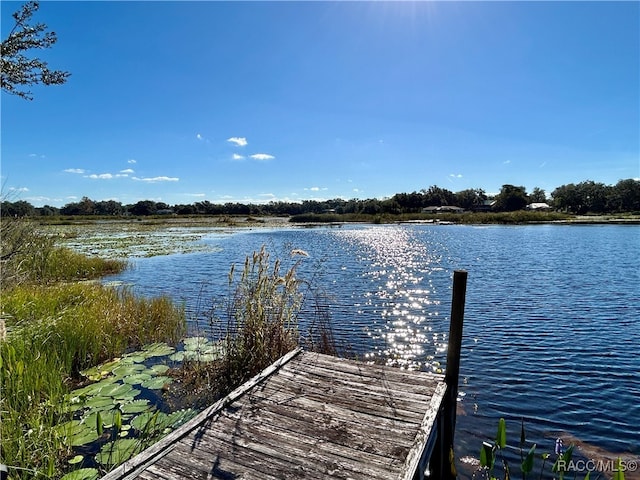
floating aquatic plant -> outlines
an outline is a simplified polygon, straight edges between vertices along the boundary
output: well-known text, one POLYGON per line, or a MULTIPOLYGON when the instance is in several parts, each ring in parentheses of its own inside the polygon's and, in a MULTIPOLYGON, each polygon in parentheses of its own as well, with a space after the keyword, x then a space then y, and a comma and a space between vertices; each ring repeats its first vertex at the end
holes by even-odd
POLYGON ((95 468, 82 468, 71 472, 63 476, 60 480, 97 480, 99 477, 99 471, 95 468))
POLYGON ((184 340, 184 351, 179 351, 169 356, 170 359, 177 362, 187 361, 210 362, 222 358, 223 354, 223 347, 220 343, 211 341, 204 337, 190 337, 184 340))
MULTIPOLYGON (((194 416, 197 412, 191 409, 182 410, 169 414, 161 412, 147 399, 136 398, 142 393, 142 389, 157 390, 174 380, 166 374, 170 367, 164 364, 144 365, 146 361, 175 354, 175 349, 164 343, 153 343, 139 351, 133 352, 82 372, 83 376, 95 382, 71 392, 67 397, 68 409, 76 418, 58 425, 56 429, 65 444, 71 447, 89 447, 96 442, 104 442, 95 458, 97 463, 107 468, 120 464, 151 444, 162 436, 194 416)), ((217 346, 201 336, 186 340, 185 348, 189 356, 210 356, 217 346)), ((67 480, 97 478, 97 469, 79 469, 64 477, 67 480)), ((82 464, 84 457, 77 454, 68 464, 73 465, 82 464)))

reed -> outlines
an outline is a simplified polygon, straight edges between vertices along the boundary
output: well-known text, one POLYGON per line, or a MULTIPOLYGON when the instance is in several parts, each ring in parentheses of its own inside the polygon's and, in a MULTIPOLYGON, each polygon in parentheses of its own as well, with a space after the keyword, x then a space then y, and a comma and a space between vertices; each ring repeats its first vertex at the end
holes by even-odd
POLYGON ((297 260, 285 273, 281 272, 281 260, 271 261, 268 253, 264 247, 247 257, 238 278, 235 277, 235 269, 233 265, 228 275, 229 296, 220 323, 224 331, 224 356, 222 364, 222 378, 229 389, 242 383, 297 346, 299 338, 298 317, 303 298, 300 288, 301 283, 296 276, 296 269, 301 260, 297 260))
POLYGON ((220 343, 221 358, 214 362, 183 362, 180 374, 186 393, 206 391, 209 400, 220 398, 296 347, 302 345, 311 350, 336 354, 336 349, 330 319, 322 294, 313 288, 313 282, 298 277, 298 268, 307 254, 300 250, 292 250, 290 266, 285 267, 280 259, 272 260, 264 245, 260 250, 246 257, 241 270, 232 266, 228 275, 228 290, 221 300, 214 303, 209 311, 210 332, 208 336, 220 343), (301 333, 299 320, 302 310, 314 316, 307 323, 308 327, 301 333))

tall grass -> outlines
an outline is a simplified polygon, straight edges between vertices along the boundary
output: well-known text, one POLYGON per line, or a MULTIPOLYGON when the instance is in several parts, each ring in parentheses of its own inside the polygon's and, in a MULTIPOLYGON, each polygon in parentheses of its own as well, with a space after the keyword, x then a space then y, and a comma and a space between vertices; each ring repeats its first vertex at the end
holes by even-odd
POLYGON ((326 304, 321 301, 320 294, 313 289, 312 282, 303 279, 298 276, 298 267, 308 254, 299 250, 293 250, 290 265, 285 268, 281 259, 272 260, 264 245, 260 250, 247 257, 240 270, 232 266, 228 275, 228 290, 226 296, 214 305, 210 313, 211 331, 209 335, 221 343, 222 359, 211 364, 183 363, 182 375, 194 390, 201 390, 205 385, 212 398, 223 396, 299 345, 326 353, 336 353, 326 304), (314 318, 307 319, 308 328, 300 332, 300 315, 303 310, 313 312, 314 318), (312 302, 311 308, 302 308, 312 302))
POLYGON ((285 272, 281 272, 281 260, 272 263, 268 252, 263 246, 260 250, 247 257, 237 279, 234 265, 230 270, 228 280, 230 294, 220 324, 224 331, 224 358, 222 364, 222 378, 229 389, 240 384, 297 346, 299 338, 298 317, 303 298, 300 288, 300 282, 296 277, 296 270, 299 260, 285 272))
POLYGON ((2 281, 1 288, 6 289, 15 285, 36 283, 47 284, 64 281, 86 280, 120 272, 127 267, 126 262, 119 260, 110 260, 85 256, 69 249, 56 246, 54 238, 41 233, 36 224, 28 220, 9 218, 2 218, 0 225, 0 267, 2 274, 2 281))

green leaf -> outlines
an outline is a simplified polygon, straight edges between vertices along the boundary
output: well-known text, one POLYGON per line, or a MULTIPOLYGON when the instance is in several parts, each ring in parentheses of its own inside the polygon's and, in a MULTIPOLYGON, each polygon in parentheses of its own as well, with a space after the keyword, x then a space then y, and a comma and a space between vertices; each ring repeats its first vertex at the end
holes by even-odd
POLYGON ((78 447, 86 445, 95 441, 99 438, 98 434, 93 427, 85 426, 85 428, 76 434, 71 436, 67 437, 66 444, 72 447, 78 447))
POLYGON ((154 407, 149 404, 149 400, 145 399, 139 399, 128 403, 122 404, 121 409, 123 414, 131 414, 144 412, 154 407))
POLYGON ((618 457, 616 464, 616 466, 612 480, 623 480, 625 479, 624 472, 624 466, 620 457, 618 457))
POLYGON ((560 480, 564 479, 564 474, 566 473, 566 469, 570 462, 573 453, 574 445, 570 445, 565 452, 558 456, 558 457, 552 468, 552 473, 558 473, 560 480))
POLYGON ((125 376, 123 379, 123 382, 130 385, 142 384, 144 381, 148 380, 153 376, 147 373, 137 373, 129 376, 125 376))
POLYGON ((500 418, 496 437, 496 444, 499 448, 504 449, 506 446, 506 422, 504 418, 500 418))
POLYGON ((129 438, 121 438, 104 445, 99 454, 97 454, 95 458, 98 463, 107 466, 112 466, 120 464, 131 458, 141 450, 141 444, 137 439, 129 438))
POLYGON ((169 365, 159 364, 153 366, 149 368, 156 374, 161 375, 165 374, 169 369, 169 365))
POLYGON ((84 457, 83 455, 77 455, 70 459, 69 459, 67 463, 71 465, 74 465, 79 463, 83 461, 84 457))
POLYGON ((103 435, 103 426, 102 417, 99 411, 96 416, 96 431, 99 437, 103 435))
POLYGON ((524 421, 522 418, 521 425, 520 444, 521 449, 525 444, 526 438, 525 430, 524 421))
POLYGON ((534 458, 535 454, 536 444, 534 444, 530 449, 527 454, 521 465, 521 471, 526 474, 531 472, 533 468, 534 458))
POLYGON ((115 411, 114 418, 114 426, 116 430, 116 432, 120 432, 122 428, 122 414, 119 408, 115 411))
POLYGON ((100 409, 104 407, 108 407, 112 408, 113 404, 113 399, 109 396, 95 396, 87 399, 84 406, 93 409, 100 409))
POLYGON ((131 421, 131 425, 140 432, 148 433, 152 433, 158 430, 164 429, 167 421, 167 415, 162 412, 156 411, 154 412, 146 412, 137 416, 131 421))
POLYGON ((482 448, 480 454, 480 465, 487 468, 491 470, 493 467, 495 459, 494 450, 494 446, 487 442, 483 442, 482 448))
POLYGON ((93 468, 82 468, 68 473, 61 478, 61 480, 97 480, 99 477, 99 473, 97 469, 93 468))
POLYGON ((183 351, 179 351, 169 356, 169 359, 176 362, 181 362, 184 360, 185 356, 185 352, 183 351))
POLYGON ((150 389, 159 389, 163 388, 166 384, 170 383, 174 380, 170 377, 164 376, 156 376, 158 377, 153 377, 146 380, 141 384, 142 387, 150 389))
POLYGON ((147 357, 166 356, 171 354, 175 352, 175 348, 171 347, 165 343, 155 343, 146 346, 143 351, 144 355, 147 357))

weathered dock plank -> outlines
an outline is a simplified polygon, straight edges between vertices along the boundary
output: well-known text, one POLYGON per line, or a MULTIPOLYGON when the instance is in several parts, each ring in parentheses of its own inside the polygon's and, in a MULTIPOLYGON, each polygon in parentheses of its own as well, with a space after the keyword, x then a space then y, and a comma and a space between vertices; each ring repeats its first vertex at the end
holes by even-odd
POLYGON ((446 389, 443 376, 424 372, 410 372, 378 365, 372 365, 296 350, 159 442, 105 476, 103 480, 164 479, 299 479, 411 479, 422 460, 424 447, 433 443, 437 418, 446 389))

